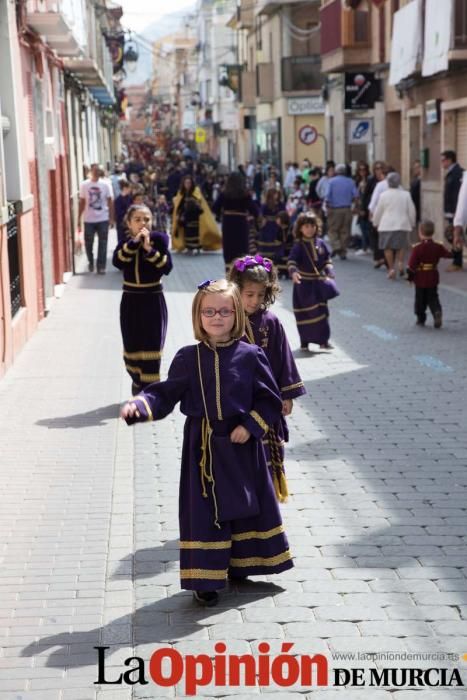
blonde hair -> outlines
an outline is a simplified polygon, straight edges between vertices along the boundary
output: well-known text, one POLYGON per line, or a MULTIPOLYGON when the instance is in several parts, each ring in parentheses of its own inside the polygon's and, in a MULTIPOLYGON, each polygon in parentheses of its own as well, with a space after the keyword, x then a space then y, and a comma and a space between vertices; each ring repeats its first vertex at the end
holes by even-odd
POLYGON ((237 285, 224 279, 211 281, 197 291, 193 300, 192 309, 192 320, 195 339, 203 342, 208 340, 208 335, 202 326, 201 319, 201 302, 208 294, 221 294, 226 296, 232 298, 235 314, 235 322, 231 332, 231 338, 237 340, 243 337, 245 333, 245 314, 241 300, 240 293, 237 285))

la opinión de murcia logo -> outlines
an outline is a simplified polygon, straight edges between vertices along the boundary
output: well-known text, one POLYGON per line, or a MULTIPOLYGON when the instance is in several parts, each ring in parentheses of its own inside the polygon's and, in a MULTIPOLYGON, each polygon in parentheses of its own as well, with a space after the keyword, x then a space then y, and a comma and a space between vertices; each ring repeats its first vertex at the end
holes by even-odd
POLYGON ((157 649, 150 657, 147 666, 143 657, 135 656, 129 657, 123 662, 126 669, 117 676, 114 668, 111 675, 105 671, 105 652, 111 647, 105 646, 96 646, 98 657, 98 677, 94 684, 105 685, 147 685, 151 681, 159 687, 172 687, 183 681, 186 695, 196 695, 199 688, 213 683, 217 687, 266 687, 273 685, 288 687, 298 684, 305 687, 319 686, 350 687, 463 687, 461 676, 458 668, 387 668, 383 669, 359 668, 329 668, 328 658, 322 654, 292 656, 293 643, 285 642, 281 644, 281 654, 270 656, 270 645, 266 642, 259 643, 257 656, 250 654, 227 654, 227 645, 223 642, 217 642, 214 647, 215 654, 182 655, 178 650, 170 647, 157 649))

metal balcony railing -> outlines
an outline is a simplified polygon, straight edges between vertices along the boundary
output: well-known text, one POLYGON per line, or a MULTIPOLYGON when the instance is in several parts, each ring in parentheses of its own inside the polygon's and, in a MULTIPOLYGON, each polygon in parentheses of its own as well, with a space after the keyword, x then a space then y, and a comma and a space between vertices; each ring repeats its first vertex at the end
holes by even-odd
POLYGON ((281 87, 283 92, 320 90, 324 81, 324 77, 321 72, 321 59, 320 55, 310 55, 308 56, 295 56, 282 58, 281 87))

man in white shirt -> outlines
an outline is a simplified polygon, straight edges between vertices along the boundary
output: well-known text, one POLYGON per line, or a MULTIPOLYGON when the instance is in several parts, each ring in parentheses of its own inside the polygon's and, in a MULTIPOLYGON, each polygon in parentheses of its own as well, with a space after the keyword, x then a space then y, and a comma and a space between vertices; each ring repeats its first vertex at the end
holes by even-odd
POLYGON ((102 166, 95 163, 90 167, 89 179, 81 183, 80 190, 78 224, 83 216, 85 246, 88 262, 88 268, 90 272, 94 271, 93 245, 96 232, 98 234, 97 274, 105 274, 107 254, 107 245, 109 225, 113 225, 113 202, 111 186, 100 177, 102 166))

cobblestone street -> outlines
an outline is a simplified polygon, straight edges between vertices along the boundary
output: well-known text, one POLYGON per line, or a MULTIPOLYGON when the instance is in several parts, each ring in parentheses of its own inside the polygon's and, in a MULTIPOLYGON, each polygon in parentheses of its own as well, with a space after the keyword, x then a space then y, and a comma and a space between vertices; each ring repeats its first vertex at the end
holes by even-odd
MULTIPOLYGON (((367 257, 335 262, 341 296, 330 304, 333 352, 294 353, 308 393, 294 404, 286 463, 291 497, 282 510, 296 567, 276 577, 229 586, 214 610, 194 608, 190 592, 180 592, 178 573, 178 480, 183 419, 178 410, 162 422, 128 428, 118 417, 119 406, 129 395, 130 381, 123 368, 119 319, 121 274, 109 268, 106 276, 77 274, 0 384, 0 470, 2 489, 0 516, 0 700, 123 700, 185 696, 184 687, 97 685, 97 645, 106 645, 106 674, 110 681, 125 670, 124 659, 136 654, 147 661, 156 648, 174 645, 182 654, 213 653, 216 640, 226 640, 229 653, 258 654, 258 642, 268 641, 272 655, 280 652, 282 641, 294 642, 292 654, 325 653, 331 668, 459 668, 467 685, 467 620, 467 440, 465 402, 467 382, 467 292, 440 286, 445 321, 442 331, 414 326, 413 291, 404 281, 389 283, 382 271, 374 271, 367 257), (425 659, 405 660, 336 658, 335 653, 438 652, 459 654, 459 661, 425 659)), ((164 377, 174 353, 182 345, 192 343, 191 301, 198 282, 223 275, 222 256, 213 253, 196 257, 174 256, 175 269, 165 283, 169 314, 169 331, 162 371, 164 377)), ((297 698, 357 700, 443 700, 465 694, 465 688, 378 689, 372 688, 227 688, 210 685, 198 688, 198 695, 216 698, 235 694, 238 700, 272 692, 281 700, 297 698)), ((286 281, 281 298, 273 309, 283 321, 293 349, 299 345, 291 304, 291 282, 286 281)))

